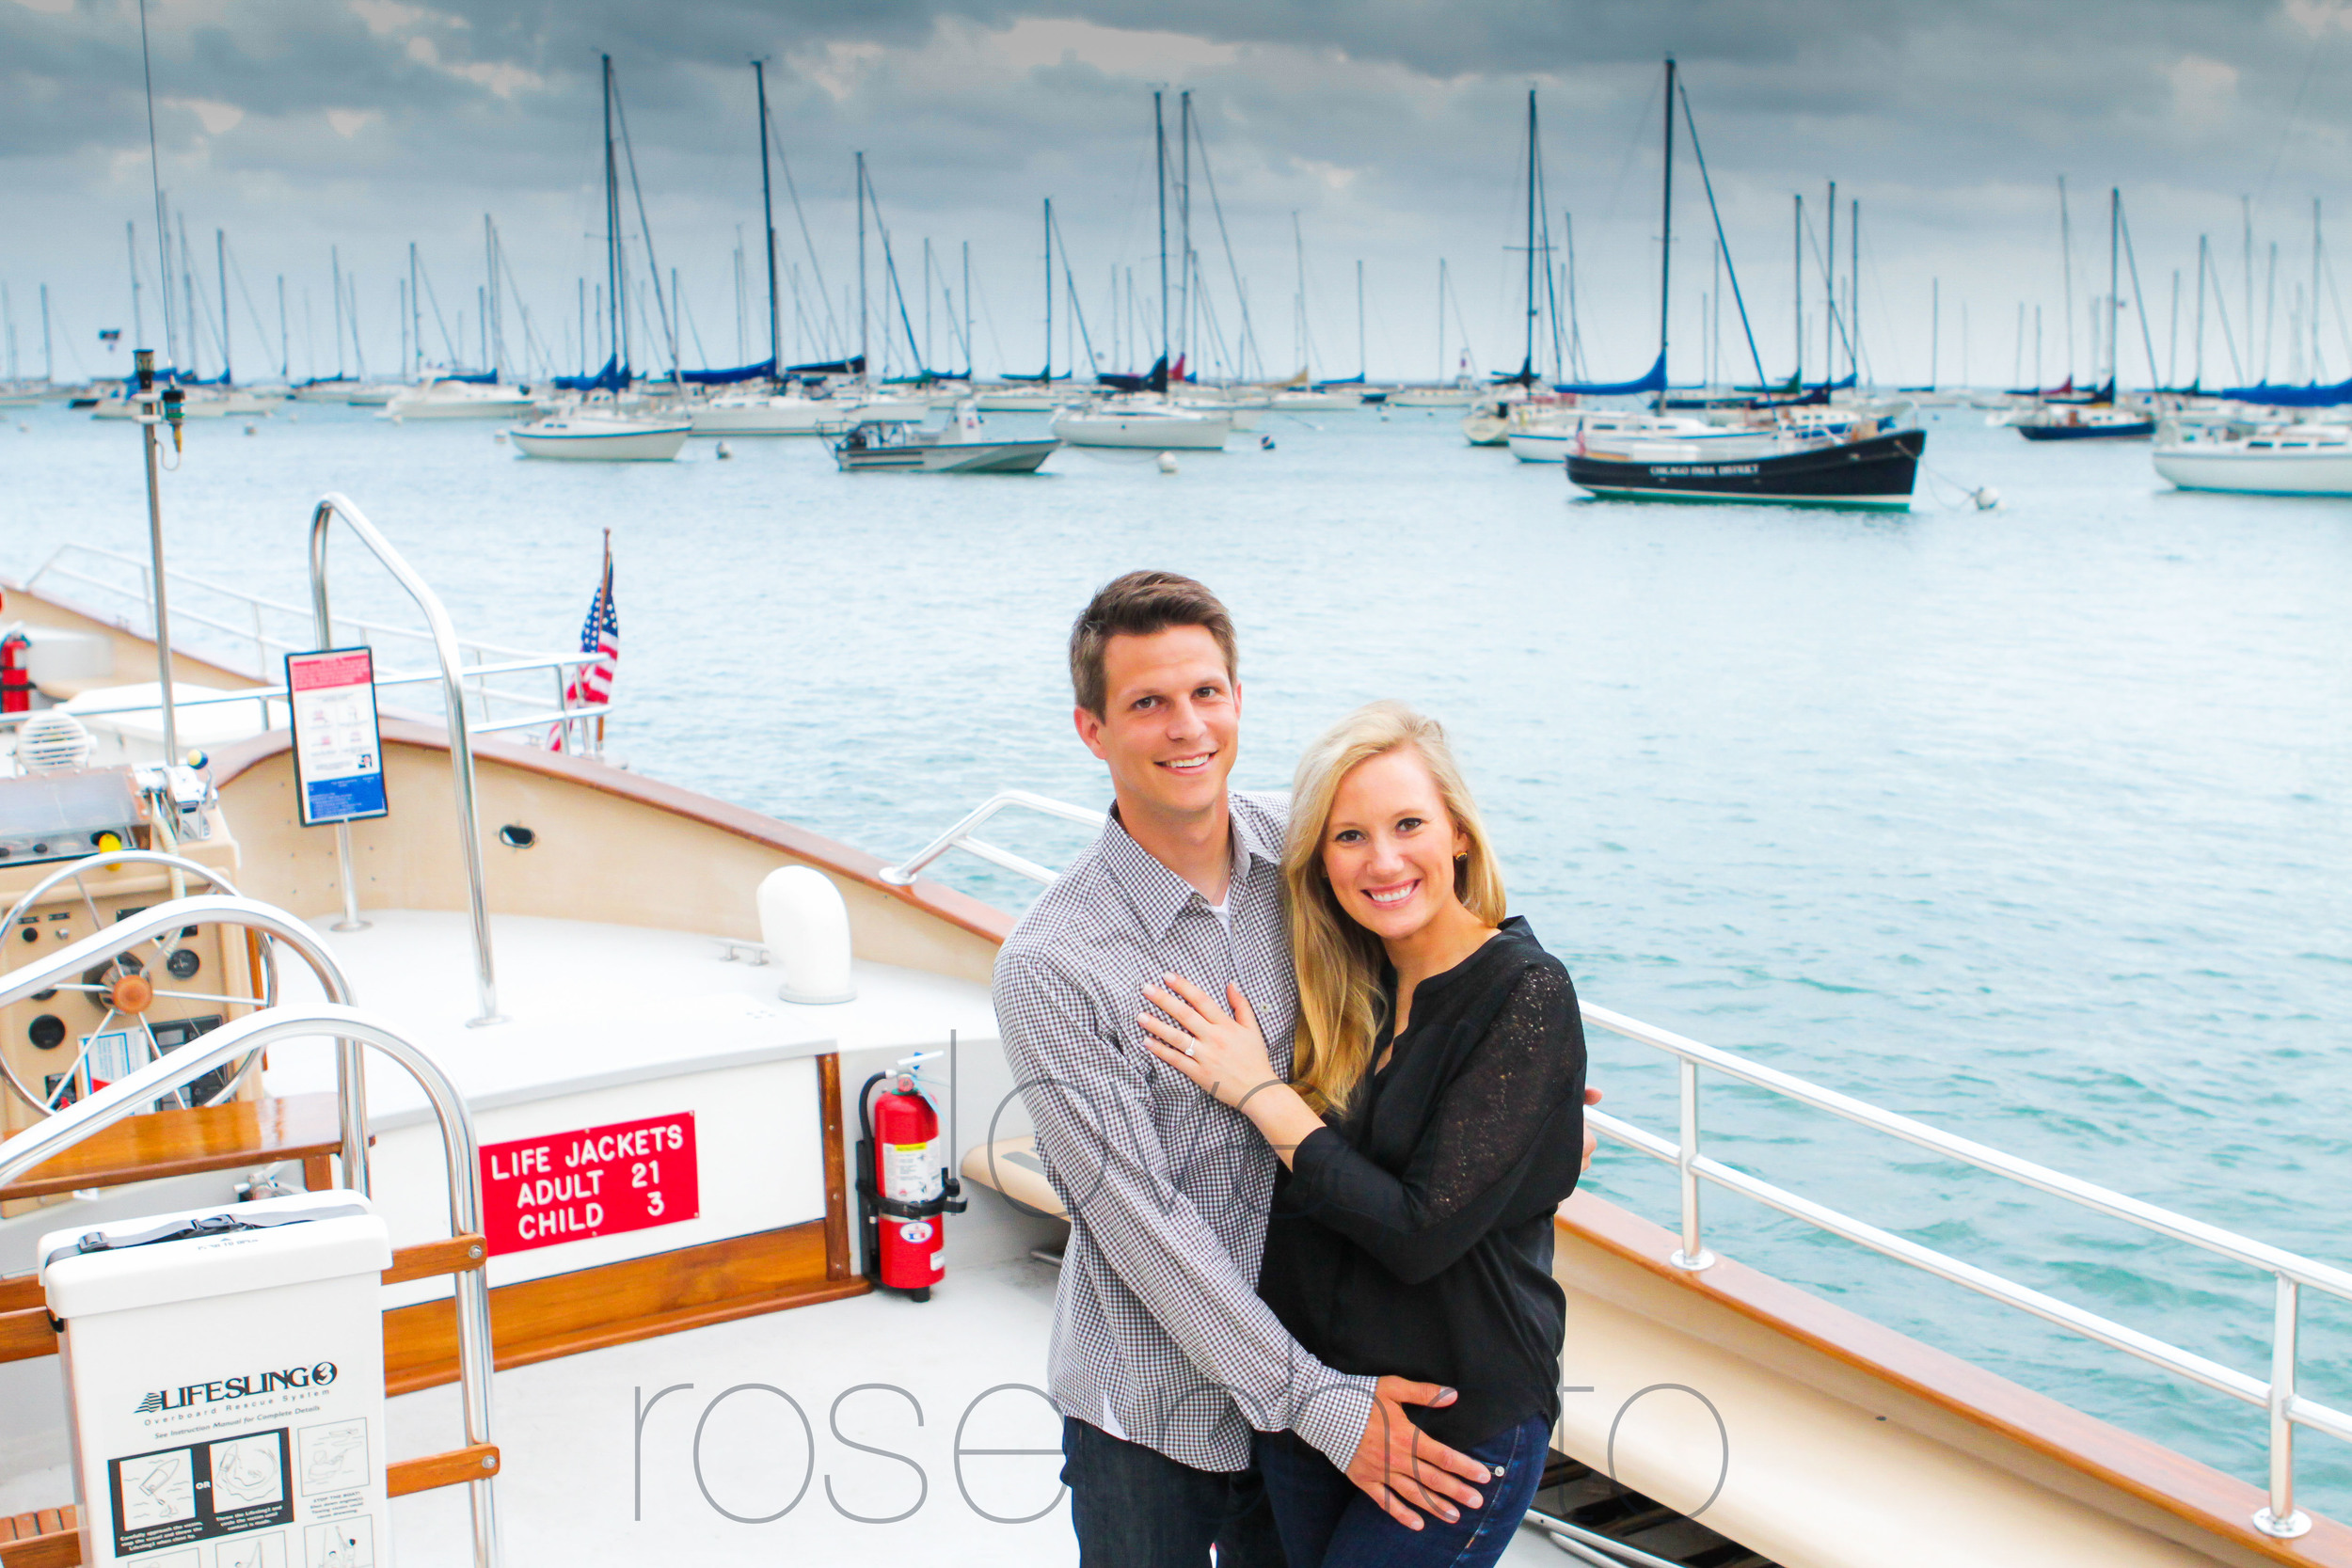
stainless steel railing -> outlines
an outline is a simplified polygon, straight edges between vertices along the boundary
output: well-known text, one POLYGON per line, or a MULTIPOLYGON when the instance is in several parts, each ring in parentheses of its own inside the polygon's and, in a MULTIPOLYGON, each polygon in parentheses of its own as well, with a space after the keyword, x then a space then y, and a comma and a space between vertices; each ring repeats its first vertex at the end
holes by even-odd
MULTIPOLYGON (((190 648, 218 645, 225 656, 233 655, 255 680, 266 679, 285 653, 310 651, 317 644, 313 609, 261 595, 195 574, 173 570, 166 573, 176 640, 192 626, 211 634, 183 643, 190 648)), ((564 707, 563 694, 579 667, 595 661, 594 656, 549 655, 493 642, 459 640, 467 688, 479 718, 476 730, 521 728, 557 721, 532 681, 495 680, 552 669, 556 684, 556 709, 564 707)), ((105 604, 87 607, 123 630, 153 637, 157 593, 151 565, 143 558, 89 545, 61 545, 24 581, 27 592, 58 582, 103 595, 105 604)), ((434 647, 432 632, 341 614, 334 619, 333 634, 346 643, 434 647)), ((437 673, 377 680, 380 686, 438 680, 437 673)), ((567 736, 567 749, 593 742, 593 735, 567 736)))
POLYGON ((1666 1053, 1677 1061, 1679 1132, 1674 1142, 1597 1109, 1586 1114, 1597 1132, 1677 1168, 1680 1196, 1680 1244, 1670 1259, 1677 1267, 1700 1271, 1716 1261, 1703 1244, 1699 1183, 1708 1181, 1807 1224, 2266 1411, 2268 1421, 2268 1498, 2251 1521, 2264 1534, 2289 1540, 2310 1530, 2310 1519, 2294 1507, 2294 1442, 2297 1424, 2352 1442, 2352 1415, 2296 1393, 2298 1292, 2307 1288, 2352 1303, 2352 1272, 2307 1259, 1937 1129, 1724 1051, 1588 1004, 1581 1010, 1586 1023, 1666 1053), (2185 1243, 2271 1275, 2275 1289, 2269 1377, 2259 1379, 1822 1205, 1714 1159, 1702 1152, 1700 1075, 1702 1069, 1775 1094, 2161 1236, 2185 1243))
MULTIPOLYGON (((438 1124, 446 1158, 452 1235, 479 1234, 482 1228, 478 1147, 470 1113, 457 1088, 429 1055, 369 1014, 332 1004, 256 1013, 204 1035, 56 1116, 0 1143, 0 1186, 226 1062, 278 1045, 321 1037, 381 1051, 408 1071, 427 1096, 438 1124)), ((486 1270, 459 1272, 454 1278, 462 1415, 468 1447, 492 1444, 492 1345, 486 1270)), ((487 1474, 469 1481, 475 1568, 497 1568, 500 1559, 494 1483, 487 1474)), ((252 905, 251 910, 274 914, 267 906, 252 905)), ((165 908, 184 910, 190 900, 165 908)))
POLYGON ((1098 829, 1108 819, 1104 812, 1072 804, 1023 789, 1006 789, 993 795, 904 863, 877 873, 883 882, 902 886, 914 882, 925 868, 949 851, 960 848, 1008 870, 1041 883, 1051 883, 1058 873, 1022 856, 975 837, 977 831, 1003 811, 1017 807, 1098 829))
MULTIPOLYGON (((310 537, 310 575, 318 647, 332 646, 333 625, 327 588, 327 540, 330 525, 340 516, 409 595, 425 617, 439 666, 449 735, 456 814, 467 875, 480 1010, 468 1026, 481 1026, 504 1022, 497 1010, 496 981, 486 899, 474 764, 462 678, 462 657, 447 611, 434 591, 346 497, 330 492, 316 504, 310 537)), ((347 929, 359 926, 348 823, 336 824, 347 929)))
MULTIPOLYGON (((1848 1241, 1957 1284, 2265 1411, 2267 1418, 2267 1501, 2250 1521, 2265 1535, 2289 1540, 2309 1532, 2311 1519, 2294 1507, 2294 1442, 2297 1424, 2352 1442, 2352 1414, 2312 1400, 2296 1392, 2299 1296, 2306 1288, 2352 1303, 2352 1272, 2321 1263, 1982 1145, 1603 1007, 1583 1004, 1583 1022, 1667 1053, 1677 1062, 1678 1131, 1673 1142, 1597 1109, 1585 1114, 1598 1133, 1677 1168, 1681 1243, 1669 1257, 1676 1267, 1699 1272, 1717 1261, 1704 1244, 1700 1184, 1709 1181, 1848 1241), (1703 1152, 1700 1087, 1702 1069, 1787 1098, 2169 1239, 2184 1242, 2271 1275, 2274 1286, 2269 1377, 2259 1379, 1809 1199, 1713 1159, 1703 1152)), ((1104 815, 1020 789, 994 794, 904 863, 880 872, 882 879, 903 886, 949 849, 960 848, 1040 882, 1051 882, 1058 873, 972 836, 992 816, 1013 805, 1099 827, 1104 815)))

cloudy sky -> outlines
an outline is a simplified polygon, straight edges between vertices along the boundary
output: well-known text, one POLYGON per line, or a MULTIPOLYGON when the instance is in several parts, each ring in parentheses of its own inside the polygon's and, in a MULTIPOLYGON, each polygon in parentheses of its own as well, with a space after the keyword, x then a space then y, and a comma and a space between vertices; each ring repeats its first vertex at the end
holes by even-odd
MULTIPOLYGON (((1246 293, 1257 358, 1277 374, 1298 363, 1300 253, 1314 369, 1355 373, 1359 261, 1372 374, 1429 377, 1439 370, 1438 262, 1447 263, 1446 352, 1505 369, 1519 359, 1526 93, 1538 92, 1553 262, 1573 214, 1578 326, 1595 376, 1634 376, 1656 352, 1661 57, 1678 57, 1766 370, 1791 367, 1793 194, 1819 226, 1827 181, 1838 182, 1841 278, 1850 198, 1862 203, 1861 336, 1872 370, 1906 383, 1929 373, 1932 288, 1941 288, 1940 371, 1974 380, 2007 381, 2041 311, 2044 374, 2090 366, 2090 297, 2106 287, 2107 189, 2122 188, 2156 359, 2191 367, 2200 234, 2211 235, 2222 305, 2207 304, 2207 382, 2231 379, 2230 350, 2279 378, 2305 368, 2314 198, 2352 233, 2344 150, 2352 115, 2352 10, 2340 0, 1208 0, 1189 6, 972 0, 702 0, 661 6, 598 0, 148 0, 161 182, 195 262, 203 368, 217 366, 217 230, 230 254, 229 337, 241 375, 278 368, 281 276, 294 374, 335 369, 333 258, 347 271, 369 370, 394 369, 410 244, 429 282, 425 349, 477 358, 485 214, 498 224, 511 277, 504 328, 566 366, 580 357, 579 289, 604 277, 600 55, 614 58, 656 260, 681 279, 686 364, 736 360, 738 228, 751 265, 751 357, 765 333, 753 58, 767 60, 771 109, 803 215, 780 188, 787 353, 818 356, 857 273, 851 155, 866 153, 916 337, 930 299, 932 362, 961 364, 946 318, 964 309, 963 246, 970 246, 977 368, 1034 369, 1041 356, 1041 199, 1053 198, 1095 355, 1133 364, 1158 337, 1152 88, 1191 92, 1198 122, 1193 234, 1205 280, 1198 341, 1232 358, 1246 293), (2065 176, 2073 212, 2074 309, 2064 308, 2057 181, 2065 176), (2244 226, 2249 199, 2256 248, 2249 324, 2244 226), (926 238, 940 275, 922 286, 926 238)), ((42 369, 39 286, 47 284, 59 376, 106 369, 99 329, 133 326, 125 223, 136 224, 147 337, 161 340, 137 0, 0 0, 0 265, 22 372, 42 369)), ((1746 347, 1714 274, 1708 213, 1684 135, 1676 165, 1674 373, 1704 372, 1709 294, 1723 293, 1725 369, 1745 375, 1746 347)), ((2325 373, 2352 370, 2328 276, 2319 323, 2325 373)), ((1821 277, 1808 261, 1808 369, 1820 366, 1821 277)), ((2125 377, 2145 375, 2138 316, 2126 309, 2125 377)), ((623 192, 632 272, 645 272, 634 195, 623 192)))

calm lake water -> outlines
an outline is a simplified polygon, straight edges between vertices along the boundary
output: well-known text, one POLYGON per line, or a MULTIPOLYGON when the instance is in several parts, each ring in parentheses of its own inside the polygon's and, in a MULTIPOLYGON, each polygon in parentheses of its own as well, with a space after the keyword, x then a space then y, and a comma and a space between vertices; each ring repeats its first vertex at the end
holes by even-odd
MULTIPOLYGON (((1058 453, 1037 479, 839 474, 815 441, 695 441, 674 466, 579 466, 519 461, 480 423, 389 427, 360 410, 307 406, 271 419, 197 425, 165 503, 176 566, 300 602, 308 511, 322 490, 347 493, 443 593, 462 633, 547 648, 572 646, 612 529, 625 653, 612 745, 629 765, 895 857, 1006 784, 1100 803, 1103 778, 1071 735, 1062 644, 1070 616, 1100 580, 1140 564, 1192 572, 1224 594, 1243 628, 1244 785, 1279 788, 1305 739, 1360 701, 1401 696, 1449 723, 1502 846, 1514 900, 1592 1000, 2051 1165, 2319 1259, 2350 1263, 2352 759, 2352 502, 2180 495, 2153 476, 2145 443, 2036 447, 1963 409, 1931 418, 1930 469, 2006 498, 1993 513, 1944 504, 1930 479, 1910 515, 1573 502, 1559 471, 1465 445, 1447 412, 1280 417, 1165 476, 1142 454, 1058 453)), ((1812 1112, 1720 1084, 1708 1092, 1710 1152, 1824 1202, 2264 1377, 2269 1281, 1812 1112)), ((1713 1246, 2258 1482, 2260 1414, 1724 1196, 1708 1199, 1713 1246)), ((20 578, 64 543, 145 548, 136 430, 42 409, 0 425, 0 567, 20 578)), ((1649 1052, 1599 1037, 1593 1073, 1615 1111, 1673 1135, 1673 1072, 1649 1052)), ((2352 1401, 2352 1307, 2306 1296, 2304 1392, 2352 1401)), ((1619 1149, 1595 1166, 1597 1191, 1672 1225, 1664 1169, 1619 1149)), ((2307 1433, 2298 1473, 2312 1506, 2352 1516, 2352 1449, 2307 1433)), ((337 608, 405 616, 388 582, 338 542, 337 608)), ((999 840, 1052 861, 1078 841, 1072 830, 1006 822, 999 840)), ((1015 908, 1027 890, 977 863, 946 864, 946 879, 1015 908)))

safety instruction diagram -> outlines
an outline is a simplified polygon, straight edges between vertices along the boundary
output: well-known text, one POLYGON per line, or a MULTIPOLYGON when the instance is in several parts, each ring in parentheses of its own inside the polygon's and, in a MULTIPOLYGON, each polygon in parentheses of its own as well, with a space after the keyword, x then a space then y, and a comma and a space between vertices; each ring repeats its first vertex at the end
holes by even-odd
POLYGON ((294 1517, 286 1484, 289 1449, 287 1429, 277 1429, 113 1460, 108 1465, 116 1555, 127 1556, 287 1523, 294 1517))
POLYGON ((285 659, 290 700, 298 802, 304 827, 389 816, 371 649, 360 647, 287 655, 285 659))

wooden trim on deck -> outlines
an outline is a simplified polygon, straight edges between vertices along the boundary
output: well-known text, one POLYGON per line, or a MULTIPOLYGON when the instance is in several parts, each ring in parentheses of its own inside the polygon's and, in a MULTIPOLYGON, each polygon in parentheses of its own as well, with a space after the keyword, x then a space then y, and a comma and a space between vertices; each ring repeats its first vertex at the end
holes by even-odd
MULTIPOLYGON (((1014 928, 1015 917, 943 884, 923 879, 904 887, 882 881, 879 875, 887 862, 795 825, 586 757, 552 752, 491 736, 475 735, 471 746, 477 758, 594 789, 751 840, 908 904, 956 927, 1001 944, 1014 928)), ((289 732, 275 731, 222 748, 214 756, 214 779, 221 789, 249 768, 290 749, 289 732)), ((380 724, 385 743, 445 752, 450 748, 446 731, 437 725, 387 718, 380 724)))
POLYGON ((0 1564, 8 1568, 74 1568, 83 1560, 76 1512, 72 1504, 59 1509, 44 1510, 10 1516, 0 1515, 0 1564))
POLYGON ((173 1109, 125 1117, 0 1188, 0 1201, 43 1196, 74 1191, 318 1157, 341 1149, 341 1135, 335 1095, 322 1092, 187 1109, 173 1109))
POLYGON ((829 1053, 817 1057, 826 1193, 825 1240, 827 1278, 837 1281, 847 1279, 854 1273, 850 1239, 848 1204, 845 1178, 844 1133, 838 1054, 829 1053))
MULTIPOLYGON (((496 1288, 489 1293, 497 1367, 501 1370, 768 1312, 865 1293, 871 1288, 861 1276, 836 1280, 828 1275, 827 1219, 496 1288)), ((456 1380, 454 1303, 446 1298, 389 1310, 385 1316, 387 1392, 396 1395, 456 1380)))
POLYGON ((387 1497, 396 1497, 428 1490, 489 1479, 499 1472, 501 1456, 498 1446, 485 1443, 424 1456, 390 1462, 386 1467, 387 1497))
POLYGON ((1667 1259, 1680 1243, 1671 1232, 1581 1191, 1561 1207, 1558 1228, 1831 1358, 2190 1524, 2244 1550, 2282 1564, 2352 1568, 2352 1528, 2316 1514, 2310 1534, 2282 1542, 2253 1529, 2250 1517, 2266 1501, 2265 1493, 2149 1439, 2137 1436, 1726 1258, 1697 1273, 1677 1268, 1667 1259))

